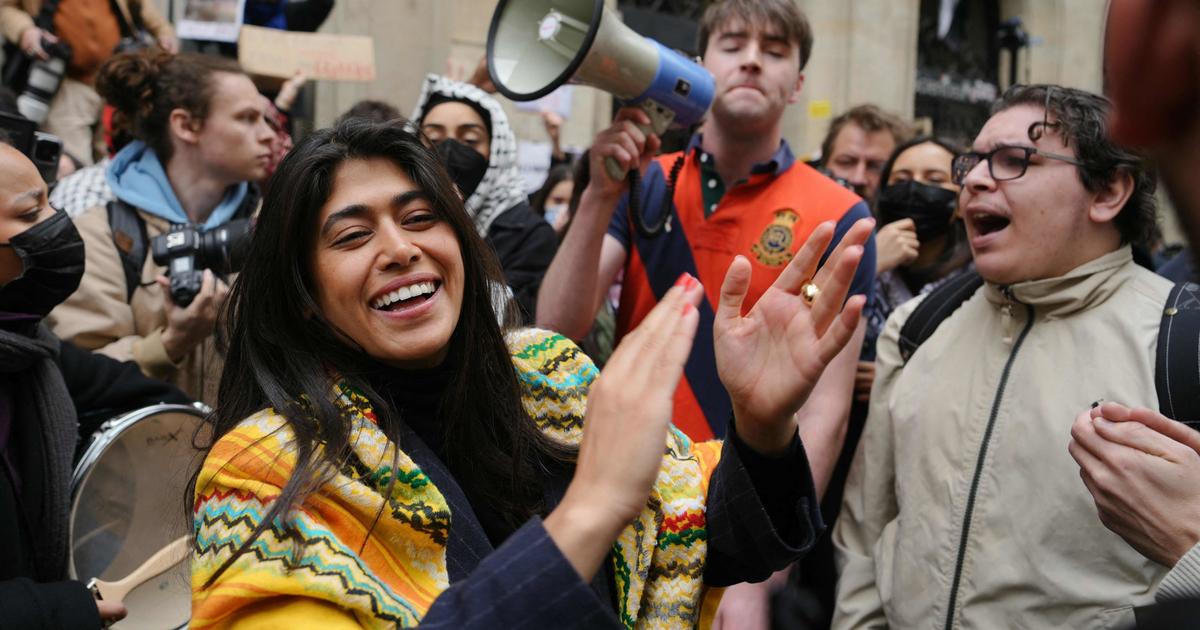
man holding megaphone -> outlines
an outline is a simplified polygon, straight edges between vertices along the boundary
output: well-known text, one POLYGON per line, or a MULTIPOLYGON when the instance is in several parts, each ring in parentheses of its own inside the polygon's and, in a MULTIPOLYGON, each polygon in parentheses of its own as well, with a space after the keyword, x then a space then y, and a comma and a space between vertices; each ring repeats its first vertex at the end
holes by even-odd
MULTIPOLYGON (((662 125, 656 118, 662 108, 647 107, 645 99, 659 99, 678 114, 676 122, 692 116, 691 102, 671 104, 681 93, 662 77, 697 84, 669 53, 634 55, 642 39, 594 16, 589 30, 585 10, 577 29, 589 35, 561 55, 580 49, 564 72, 545 61, 531 68, 607 89, 622 101, 640 105, 621 109, 612 126, 598 134, 590 151, 590 178, 570 227, 543 281, 537 307, 537 324, 579 339, 588 332, 601 301, 621 270, 625 271, 618 315, 618 336, 636 327, 682 272, 698 277, 709 293, 700 306, 701 326, 674 400, 674 423, 696 440, 724 436, 730 429, 731 403, 716 370, 713 312, 722 292, 745 295, 743 312, 772 297, 770 288, 802 242, 821 222, 836 222, 835 245, 856 221, 872 216, 864 201, 796 159, 782 135, 782 118, 788 106, 798 100, 813 42, 811 26, 792 0, 725 0, 711 4, 700 22, 698 47, 704 69, 712 74, 711 110, 683 152, 656 157, 662 125), (630 188, 613 171, 641 171, 641 185, 630 188), (639 75, 655 77, 649 88, 628 88, 639 75), (646 223, 663 227, 655 234, 647 232, 646 223), (638 207, 630 212, 630 196, 638 207)), ((861 323, 855 337, 829 365, 797 419, 818 495, 823 495, 844 440, 856 362, 864 332, 861 323)), ((764 589, 744 589, 727 593, 717 620, 735 618, 747 626, 766 625, 764 589)), ((521 56, 513 53, 491 67, 499 90, 506 91, 505 79, 530 91, 539 74, 504 64, 521 56)), ((849 293, 871 295, 875 264, 874 240, 870 240, 849 293)), ((538 42, 565 32, 552 17, 539 23, 538 42)), ((527 44, 517 52, 554 59, 543 47, 527 44)), ((519 24, 533 23, 540 13, 531 7, 519 24)), ((504 28, 493 24, 493 36, 504 37, 504 28)), ((694 101, 703 89, 685 94, 694 101)), ((716 326, 715 335, 731 334, 716 326)))
MULTIPOLYGON (((587 333, 602 298, 622 268, 625 273, 618 318, 619 334, 634 328, 682 272, 694 273, 709 289, 708 302, 702 305, 702 327, 675 399, 676 425, 698 440, 726 435, 730 403, 718 379, 712 345, 713 312, 726 271, 734 264, 734 279, 749 286, 743 309, 748 310, 762 297, 808 234, 823 221, 837 222, 837 240, 857 221, 871 216, 862 200, 795 159, 781 132, 785 109, 798 99, 813 41, 810 24, 791 0, 727 0, 710 5, 699 27, 699 47, 703 65, 716 80, 712 108, 684 152, 655 157, 661 141, 648 129, 653 121, 643 108, 627 107, 620 110, 613 125, 598 134, 590 152, 591 177, 569 231, 544 279, 538 304, 537 324, 579 339, 587 333), (630 227, 626 182, 610 177, 605 162, 644 172, 639 204, 649 223, 671 211, 673 228, 649 237, 630 227)), ((862 329, 855 340, 831 363, 798 419, 818 491, 823 492, 839 450, 852 389, 856 352, 861 345, 862 329)), ((870 241, 850 292, 868 294, 873 281, 874 242, 870 241)))

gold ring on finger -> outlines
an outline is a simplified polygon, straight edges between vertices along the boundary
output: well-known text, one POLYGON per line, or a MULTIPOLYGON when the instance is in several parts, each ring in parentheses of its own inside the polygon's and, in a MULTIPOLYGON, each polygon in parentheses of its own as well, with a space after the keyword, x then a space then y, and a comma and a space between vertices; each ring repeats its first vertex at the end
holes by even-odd
POLYGON ((805 282, 800 288, 800 295, 808 305, 812 305, 820 293, 820 289, 816 285, 811 282, 805 282))

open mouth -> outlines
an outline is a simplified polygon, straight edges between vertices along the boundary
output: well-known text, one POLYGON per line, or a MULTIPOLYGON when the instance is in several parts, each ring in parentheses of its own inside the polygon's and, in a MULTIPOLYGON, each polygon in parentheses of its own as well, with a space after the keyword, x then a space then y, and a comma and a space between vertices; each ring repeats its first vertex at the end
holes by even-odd
POLYGON ((401 310, 419 305, 431 299, 442 284, 438 281, 424 281, 400 287, 372 300, 370 304, 371 309, 389 312, 401 310))
POLYGON ((985 212, 970 213, 970 221, 973 228, 977 235, 982 236, 986 236, 1003 230, 1009 226, 1011 222, 1010 218, 1002 215, 985 212))

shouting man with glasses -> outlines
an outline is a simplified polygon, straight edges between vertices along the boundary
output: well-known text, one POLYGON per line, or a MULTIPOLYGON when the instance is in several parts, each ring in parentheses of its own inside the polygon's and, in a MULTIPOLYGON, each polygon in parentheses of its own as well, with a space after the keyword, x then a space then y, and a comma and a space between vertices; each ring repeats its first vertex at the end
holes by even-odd
POLYGON ((1158 328, 1171 284, 1134 264, 1130 247, 1155 233, 1154 181, 1139 158, 1113 145, 1106 132, 1107 100, 1084 91, 1050 86, 1015 86, 1001 96, 971 149, 953 161, 954 179, 963 187, 958 201, 980 278, 961 280, 924 298, 945 308, 931 326, 906 326, 910 317, 920 325, 928 310, 916 299, 894 312, 878 342, 877 374, 864 433, 846 486, 844 504, 833 535, 840 573, 834 627, 1109 628, 1132 622, 1132 606, 1148 603, 1167 568, 1145 559, 1102 525, 1066 446, 1077 410, 1101 398, 1157 408, 1154 365, 1158 328))

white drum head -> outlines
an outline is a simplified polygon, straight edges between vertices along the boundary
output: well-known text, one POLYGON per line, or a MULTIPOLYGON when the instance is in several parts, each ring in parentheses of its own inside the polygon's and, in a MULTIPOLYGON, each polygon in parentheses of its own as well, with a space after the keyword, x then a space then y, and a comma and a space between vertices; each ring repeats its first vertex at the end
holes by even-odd
MULTIPOLYGON (((71 514, 71 577, 85 581, 94 578, 110 582, 125 578, 156 552, 191 530, 185 517, 184 496, 189 479, 200 463, 199 451, 192 447, 196 431, 203 423, 199 410, 181 405, 155 405, 112 420, 102 425, 76 469, 72 482, 73 500, 71 514)), ((123 599, 130 616, 113 626, 120 629, 153 628, 157 630, 184 627, 190 615, 190 578, 187 561, 135 588, 123 599)))

